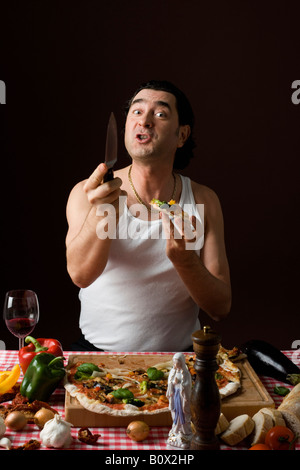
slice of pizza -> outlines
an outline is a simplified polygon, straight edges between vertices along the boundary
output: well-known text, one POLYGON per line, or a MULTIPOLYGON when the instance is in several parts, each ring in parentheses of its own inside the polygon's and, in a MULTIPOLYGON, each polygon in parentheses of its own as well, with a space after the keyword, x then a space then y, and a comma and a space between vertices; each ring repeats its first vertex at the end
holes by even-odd
POLYGON ((229 350, 230 349, 226 349, 221 345, 220 345, 217 356, 217 360, 218 364, 222 363, 225 359, 229 359, 232 362, 236 362, 246 357, 246 355, 242 353, 238 347, 235 347, 229 350))
POLYGON ((150 202, 151 207, 155 210, 166 214, 169 218, 176 228, 180 236, 185 238, 188 241, 193 241, 197 240, 195 227, 193 225, 190 219, 189 214, 184 211, 179 204, 177 204, 175 200, 170 200, 169 202, 163 201, 156 199, 152 199, 150 202))
MULTIPOLYGON (((234 394, 241 386, 241 374, 240 370, 238 366, 234 364, 230 358, 234 358, 239 356, 239 352, 238 348, 234 348, 231 350, 226 349, 220 345, 217 357, 218 370, 216 372, 215 377, 216 381, 219 391, 221 399, 230 395, 234 394)), ((195 355, 186 356, 186 363, 190 372, 192 376, 193 382, 196 380, 195 361, 195 355)))
POLYGON ((165 201, 161 201, 153 198, 150 202, 151 207, 160 212, 162 212, 166 214, 171 218, 177 217, 181 217, 184 219, 188 219, 189 221, 189 215, 185 212, 183 210, 179 204, 177 204, 175 200, 170 200, 169 202, 165 201))
POLYGON ((241 382, 240 373, 233 372, 227 369, 220 365, 215 375, 216 382, 218 387, 221 399, 237 392, 237 391, 241 386, 241 382))

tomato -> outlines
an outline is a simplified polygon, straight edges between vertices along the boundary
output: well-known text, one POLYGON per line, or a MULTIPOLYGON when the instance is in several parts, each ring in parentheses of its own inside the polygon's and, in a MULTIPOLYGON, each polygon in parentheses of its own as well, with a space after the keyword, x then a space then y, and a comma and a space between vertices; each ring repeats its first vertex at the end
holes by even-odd
POLYGON ((257 444, 253 446, 248 450, 271 450, 271 449, 268 445, 264 444, 257 444))
POLYGON ((284 426, 275 426, 268 431, 265 438, 265 444, 269 446, 273 450, 294 450, 295 446, 295 437, 293 432, 288 428, 284 426))

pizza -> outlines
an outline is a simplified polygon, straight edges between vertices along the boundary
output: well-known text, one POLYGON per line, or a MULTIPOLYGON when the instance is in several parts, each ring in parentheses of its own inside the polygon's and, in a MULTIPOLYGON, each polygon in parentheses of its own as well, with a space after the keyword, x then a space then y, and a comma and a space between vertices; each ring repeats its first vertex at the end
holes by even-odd
MULTIPOLYGON (((111 367, 110 359, 103 356, 97 356, 103 362, 86 362, 82 360, 71 362, 67 367, 64 385, 70 396, 75 397, 84 408, 96 413, 103 413, 116 416, 134 416, 169 412, 169 403, 166 395, 169 374, 173 366, 173 360, 168 358, 165 362, 156 363, 148 367, 137 367, 127 366, 125 362, 117 367, 111 367)), ((235 393, 241 385, 241 375, 238 366, 232 362, 232 352, 237 353, 238 349, 227 351, 221 346, 217 357, 218 369, 215 375, 221 398, 235 393)), ((187 365, 192 377, 192 383, 196 381, 195 354, 185 355, 187 365)))
POLYGON ((85 363, 81 361, 74 363, 71 367, 67 369, 64 386, 71 396, 76 398, 83 407, 93 412, 121 416, 148 414, 155 414, 168 410, 168 400, 166 396, 168 378, 168 374, 172 366, 159 368, 155 366, 149 367, 147 370, 139 368, 135 369, 128 369, 127 367, 115 368, 108 368, 103 362, 97 365, 92 363, 85 363))

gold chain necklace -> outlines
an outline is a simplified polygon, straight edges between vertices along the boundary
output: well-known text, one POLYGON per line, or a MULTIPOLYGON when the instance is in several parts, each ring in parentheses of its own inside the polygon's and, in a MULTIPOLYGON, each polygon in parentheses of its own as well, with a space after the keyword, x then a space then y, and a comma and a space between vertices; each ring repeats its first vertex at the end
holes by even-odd
MULTIPOLYGON (((130 165, 128 173, 128 179, 131 187, 135 195, 135 196, 139 203, 145 206, 150 213, 151 211, 151 207, 150 207, 146 204, 144 202, 140 197, 135 188, 132 181, 131 176, 132 165, 130 165)), ((171 199, 174 199, 176 194, 177 186, 177 181, 176 176, 173 172, 174 184, 174 186, 173 193, 171 197, 171 199)))

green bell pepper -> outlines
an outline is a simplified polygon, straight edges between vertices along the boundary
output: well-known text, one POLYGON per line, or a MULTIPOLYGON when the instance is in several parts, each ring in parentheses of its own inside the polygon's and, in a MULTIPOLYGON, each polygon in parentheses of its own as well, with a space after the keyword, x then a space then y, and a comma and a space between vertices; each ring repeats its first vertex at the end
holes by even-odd
POLYGON ((37 400, 47 402, 59 383, 65 375, 65 371, 62 356, 55 356, 52 354, 45 352, 34 357, 30 363, 27 369, 20 387, 20 393, 24 396, 28 398, 30 402, 37 400))

